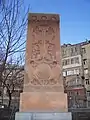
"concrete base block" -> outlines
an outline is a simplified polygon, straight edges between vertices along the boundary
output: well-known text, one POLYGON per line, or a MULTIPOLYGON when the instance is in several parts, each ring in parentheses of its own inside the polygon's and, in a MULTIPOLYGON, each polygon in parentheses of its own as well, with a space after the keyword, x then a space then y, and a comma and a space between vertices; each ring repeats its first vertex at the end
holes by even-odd
POLYGON ((72 114, 69 112, 61 112, 63 113, 55 112, 17 112, 15 118, 15 120, 72 120, 72 114))

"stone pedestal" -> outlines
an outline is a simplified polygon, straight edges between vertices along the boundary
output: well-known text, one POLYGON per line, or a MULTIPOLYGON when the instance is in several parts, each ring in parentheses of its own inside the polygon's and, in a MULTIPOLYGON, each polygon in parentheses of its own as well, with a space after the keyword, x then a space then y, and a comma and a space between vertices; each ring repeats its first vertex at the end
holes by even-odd
POLYGON ((16 113, 16 115, 15 120, 72 120, 72 117, 71 113, 68 112, 68 113, 63 112, 65 113, 61 112, 63 113, 55 112, 18 112, 20 113, 16 113))
POLYGON ((56 111, 58 110, 60 112, 67 112, 67 98, 66 94, 64 94, 61 92, 24 92, 21 94, 20 103, 20 111, 24 111, 22 112, 29 111, 56 111))

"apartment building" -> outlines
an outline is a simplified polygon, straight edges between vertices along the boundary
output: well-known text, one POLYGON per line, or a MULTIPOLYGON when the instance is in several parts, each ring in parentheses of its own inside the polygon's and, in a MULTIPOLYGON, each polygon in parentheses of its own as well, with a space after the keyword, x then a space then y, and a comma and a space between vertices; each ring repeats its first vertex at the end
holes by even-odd
POLYGON ((86 89, 87 101, 87 107, 90 107, 90 41, 86 41, 82 46, 82 55, 83 63, 84 75, 85 79, 84 84, 86 89))
POLYGON ((79 44, 72 45, 70 44, 64 44, 64 46, 63 44, 61 48, 62 50, 62 60, 63 72, 63 76, 66 77, 66 81, 67 81, 73 78, 77 77, 77 75, 82 76, 83 76, 82 61, 81 49, 81 45, 79 44))
POLYGON ((84 85, 84 73, 83 64, 82 53, 82 49, 81 44, 75 44, 73 45, 69 44, 65 44, 61 46, 62 54, 62 58, 63 74, 65 89, 66 93, 67 92, 69 104, 69 107, 85 107, 86 101, 86 96, 85 98, 86 93, 84 85))

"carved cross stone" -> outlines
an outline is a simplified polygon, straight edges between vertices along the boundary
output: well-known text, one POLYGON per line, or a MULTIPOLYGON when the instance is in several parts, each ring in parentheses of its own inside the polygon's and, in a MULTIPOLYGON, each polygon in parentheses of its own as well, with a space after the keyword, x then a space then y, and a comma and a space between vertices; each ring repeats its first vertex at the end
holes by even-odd
POLYGON ((51 110, 52 111, 54 110, 67 111, 67 97, 64 93, 63 86, 62 74, 61 69, 62 71, 61 58, 60 38, 59 19, 59 15, 55 14, 36 14, 34 13, 29 15, 28 22, 27 45, 26 43, 26 56, 25 71, 24 88, 23 92, 24 91, 21 95, 20 100, 20 110, 23 111, 47 111, 51 110))

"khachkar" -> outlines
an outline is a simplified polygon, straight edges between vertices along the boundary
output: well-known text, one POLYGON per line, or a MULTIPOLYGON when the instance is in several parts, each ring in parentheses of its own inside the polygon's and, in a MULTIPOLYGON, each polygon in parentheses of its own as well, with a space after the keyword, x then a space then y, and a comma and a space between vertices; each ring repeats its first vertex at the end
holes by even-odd
MULTIPOLYGON (((20 97, 20 112, 34 111, 39 112, 45 111, 43 112, 67 112, 67 97, 64 93, 63 85, 62 74, 61 69, 62 71, 61 58, 60 38, 60 31, 59 24, 60 18, 59 20, 59 15, 55 14, 44 14, 30 13, 28 19, 28 30, 27 34, 26 53, 25 73, 24 85, 24 89, 23 92, 20 97)), ((69 113, 69 119, 70 117, 71 113, 70 115, 69 113)), ((51 115, 50 113, 49 117, 51 115)))

